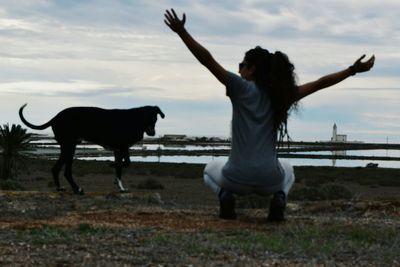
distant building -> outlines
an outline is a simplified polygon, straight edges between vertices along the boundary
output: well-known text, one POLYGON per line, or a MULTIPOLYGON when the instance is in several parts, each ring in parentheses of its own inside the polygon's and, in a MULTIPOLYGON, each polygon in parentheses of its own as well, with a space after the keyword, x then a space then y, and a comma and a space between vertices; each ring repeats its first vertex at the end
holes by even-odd
POLYGON ((332 142, 347 142, 347 135, 339 134, 337 134, 337 127, 336 122, 333 126, 333 131, 331 139, 332 142))
MULTIPOLYGON (((347 142, 347 135, 339 134, 337 134, 337 127, 336 123, 334 123, 333 128, 332 136, 331 138, 331 142, 340 142, 344 143, 347 142)), ((341 151, 339 150, 336 150, 332 151, 332 154, 336 156, 344 156, 346 155, 346 151, 345 150, 341 151)), ((337 165, 336 164, 336 159, 333 159, 332 162, 333 166, 337 165)))
POLYGON ((163 136, 162 139, 168 141, 182 141, 186 140, 186 135, 171 134, 167 134, 163 136))

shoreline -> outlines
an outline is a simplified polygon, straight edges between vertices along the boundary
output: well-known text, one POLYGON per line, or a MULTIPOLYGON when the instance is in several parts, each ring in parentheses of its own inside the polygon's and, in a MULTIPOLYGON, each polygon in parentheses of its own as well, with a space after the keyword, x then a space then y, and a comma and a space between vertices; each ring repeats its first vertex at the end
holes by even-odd
MULTIPOLYGON (((377 163, 379 167, 392 168, 400 168, 400 144, 369 143, 355 142, 331 142, 321 141, 317 142, 291 141, 289 148, 285 142, 281 147, 277 148, 279 158, 284 158, 293 159, 295 166, 303 166, 307 165, 314 166, 345 166, 364 167, 370 163, 377 163)), ((212 138, 204 139, 200 138, 194 139, 171 140, 164 138, 147 138, 131 146, 129 153, 132 161, 147 162, 180 162, 205 164, 214 158, 220 158, 224 160, 229 156, 230 150, 230 141, 227 139, 221 139, 217 140, 212 138)), ((112 160, 113 156, 113 152, 88 142, 83 142, 76 147, 75 158, 90 160, 112 160)), ((36 157, 40 157, 46 159, 53 159, 58 158, 59 152, 59 147, 52 137, 46 137, 44 138, 36 138, 32 144, 33 148, 32 154, 36 157)))

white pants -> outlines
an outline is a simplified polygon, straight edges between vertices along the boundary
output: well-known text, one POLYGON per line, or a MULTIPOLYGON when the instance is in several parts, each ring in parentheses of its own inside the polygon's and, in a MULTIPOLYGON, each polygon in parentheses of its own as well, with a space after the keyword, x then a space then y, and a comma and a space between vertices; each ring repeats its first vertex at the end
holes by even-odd
POLYGON ((206 165, 204 172, 204 182, 217 194, 220 192, 221 188, 227 189, 233 193, 238 194, 249 194, 253 193, 263 195, 272 194, 282 190, 287 196, 289 191, 293 184, 295 180, 294 170, 290 163, 286 160, 278 159, 284 171, 284 177, 283 182, 275 186, 255 186, 237 183, 228 179, 222 174, 222 170, 227 161, 216 160, 212 161, 206 165))

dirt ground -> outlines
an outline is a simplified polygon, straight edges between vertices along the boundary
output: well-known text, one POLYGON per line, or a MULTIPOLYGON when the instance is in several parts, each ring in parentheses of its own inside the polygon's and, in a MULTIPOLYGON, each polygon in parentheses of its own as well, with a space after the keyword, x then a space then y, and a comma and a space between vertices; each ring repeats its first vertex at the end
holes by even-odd
POLYGON ((367 185, 348 181, 345 186, 355 193, 351 199, 311 201, 306 200, 296 201, 289 199, 285 222, 281 224, 267 223, 266 218, 268 210, 264 208, 238 208, 238 220, 229 221, 218 219, 218 203, 215 195, 204 185, 200 175, 202 166, 184 166, 185 170, 177 169, 154 173, 145 166, 139 171, 125 172, 124 181, 129 193, 118 193, 113 185, 112 173, 93 172, 93 166, 87 171, 77 169, 76 181, 87 193, 82 196, 72 194, 65 181, 61 180, 68 191, 61 193, 55 192, 46 166, 21 173, 18 180, 26 191, 0 190, 0 266, 245 266, 399 266, 400 244, 400 206, 398 185, 367 185), (139 189, 137 184, 152 177, 162 185, 164 189, 139 189), (186 172, 194 169, 193 174, 186 172))

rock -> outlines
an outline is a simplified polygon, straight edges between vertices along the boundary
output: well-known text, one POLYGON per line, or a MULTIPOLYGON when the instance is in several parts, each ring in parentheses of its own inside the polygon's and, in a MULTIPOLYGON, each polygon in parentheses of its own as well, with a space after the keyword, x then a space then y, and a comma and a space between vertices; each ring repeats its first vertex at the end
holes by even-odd
POLYGON ((150 203, 159 204, 163 204, 163 202, 161 198, 161 195, 157 192, 155 193, 154 193, 150 195, 149 194, 148 200, 150 203))

